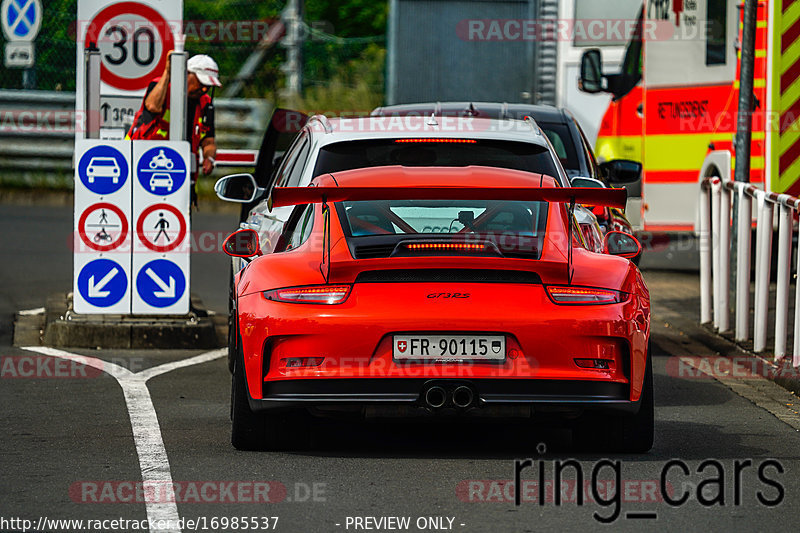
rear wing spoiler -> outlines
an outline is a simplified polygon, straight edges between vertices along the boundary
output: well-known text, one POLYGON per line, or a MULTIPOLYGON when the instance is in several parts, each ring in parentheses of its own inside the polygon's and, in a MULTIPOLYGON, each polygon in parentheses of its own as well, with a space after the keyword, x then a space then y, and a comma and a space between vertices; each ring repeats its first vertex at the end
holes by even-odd
MULTIPOLYGON (((487 200, 510 201, 539 201, 568 204, 570 220, 576 204, 625 208, 628 192, 624 189, 598 188, 552 188, 530 187, 465 187, 461 186, 385 187, 311 187, 273 187, 269 203, 270 210, 274 207, 322 203, 325 226, 323 239, 324 252, 320 270, 327 283, 330 278, 330 213, 329 202, 352 201, 408 200, 487 200)), ((567 226, 567 237, 568 247, 567 268, 568 284, 572 281, 572 237, 573 225, 570 221, 567 226)))
POLYGON ((625 209, 628 192, 624 189, 598 188, 549 188, 527 187, 401 187, 315 187, 276 187, 271 190, 270 207, 274 207, 346 201, 397 200, 490 200, 513 201, 541 201, 554 203, 579 204, 613 207, 625 209))

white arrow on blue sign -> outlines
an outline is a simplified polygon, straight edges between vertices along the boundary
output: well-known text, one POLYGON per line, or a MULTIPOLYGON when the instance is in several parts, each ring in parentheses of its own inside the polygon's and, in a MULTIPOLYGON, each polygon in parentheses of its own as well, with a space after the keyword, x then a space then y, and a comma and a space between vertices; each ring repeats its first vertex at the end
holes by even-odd
POLYGON ((42 20, 42 8, 40 0, 3 0, 0 6, 0 20, 6 38, 10 41, 33 41, 38 34, 42 20))
POLYGON ((109 307, 117 303, 125 296, 128 285, 127 277, 121 266, 114 261, 107 259, 97 259, 85 265, 78 276, 78 289, 82 297, 91 305, 104 308, 109 307))
POLYGON ((178 302, 186 291, 186 280, 181 268, 171 261, 163 259, 157 259, 146 264, 141 268, 136 278, 136 288, 139 295, 144 302, 153 307, 160 308, 168 307, 178 302))

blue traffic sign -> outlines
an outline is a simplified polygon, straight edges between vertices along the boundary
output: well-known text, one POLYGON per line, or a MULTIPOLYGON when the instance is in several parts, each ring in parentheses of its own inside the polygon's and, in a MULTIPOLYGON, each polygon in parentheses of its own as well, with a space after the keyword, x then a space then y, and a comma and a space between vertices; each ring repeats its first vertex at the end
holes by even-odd
POLYGON ((122 267, 114 261, 107 259, 97 259, 85 265, 78 275, 78 290, 86 302, 97 307, 109 307, 119 302, 126 294, 128 286, 127 277, 122 267))
POLYGON ((104 145, 100 145, 87 150, 80 159, 78 166, 78 176, 85 187, 98 195, 106 195, 116 192, 125 184, 129 174, 129 168, 126 159, 120 151, 112 147, 104 145))
POLYGON ((9 40, 14 41, 32 41, 37 35, 39 31, 42 19, 42 8, 39 0, 3 0, 0 15, 4 32, 9 40))
POLYGON ((146 264, 141 268, 136 278, 136 288, 139 295, 144 302, 153 307, 162 308, 173 305, 180 300, 186 289, 186 279, 180 267, 171 261, 163 259, 157 259, 146 264))
POLYGON ((188 176, 185 162, 178 152, 166 146, 151 148, 141 156, 137 164, 137 174, 139 182, 146 191, 158 196, 167 196, 179 190, 188 176))

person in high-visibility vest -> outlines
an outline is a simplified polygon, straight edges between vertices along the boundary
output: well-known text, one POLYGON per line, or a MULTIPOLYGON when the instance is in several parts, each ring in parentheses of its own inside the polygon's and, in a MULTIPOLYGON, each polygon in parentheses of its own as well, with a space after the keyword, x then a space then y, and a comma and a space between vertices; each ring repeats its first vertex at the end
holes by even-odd
MULTIPOLYGON (((192 163, 192 201, 196 204, 195 184, 197 179, 198 153, 202 149, 203 157, 203 172, 206 176, 213 171, 216 154, 214 110, 212 96, 207 93, 220 85, 218 64, 208 55, 195 55, 187 61, 187 103, 186 138, 191 141, 192 163)), ((140 109, 135 116, 133 125, 125 138, 135 140, 169 140, 170 106, 170 78, 171 52, 169 52, 164 74, 150 82, 140 109)))

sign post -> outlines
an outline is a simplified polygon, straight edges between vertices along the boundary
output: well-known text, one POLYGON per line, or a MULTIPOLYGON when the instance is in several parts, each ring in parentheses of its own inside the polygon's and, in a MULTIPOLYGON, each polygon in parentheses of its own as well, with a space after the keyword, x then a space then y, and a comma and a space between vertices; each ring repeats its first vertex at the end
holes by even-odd
POLYGON ((74 248, 74 309, 79 314, 130 314, 131 200, 131 166, 130 161, 131 143, 127 141, 111 141, 79 140, 76 144, 74 248))
MULTIPOLYGON (((107 97, 127 98, 122 108, 128 109, 134 104, 137 111, 149 83, 163 74, 168 52, 175 48, 175 43, 181 39, 183 19, 183 0, 137 0, 133 1, 99 0, 79 0, 78 5, 76 109, 84 110, 85 80, 84 50, 94 44, 100 51, 101 108, 107 97)), ((123 138, 130 123, 107 123, 101 132, 101 138, 123 138)))
MULTIPOLYGON (((122 141, 150 83, 163 73, 169 51, 181 42, 183 1, 140 0, 119 2, 112 0, 79 0, 78 13, 76 109, 84 124, 76 124, 75 197, 74 310, 81 314, 112 314, 185 315, 190 311, 190 145, 180 137, 170 141, 122 141)), ((185 83, 180 83, 183 93, 173 99, 173 105, 185 103, 185 83)), ((6 2, 33 2, 39 0, 2 0, 6 2)))
POLYGON ((137 314, 186 314, 189 310, 190 251, 189 214, 190 202, 189 143, 184 141, 134 141, 133 146, 134 173, 133 196, 134 224, 132 313, 137 314))
POLYGON ((32 69, 35 63, 35 47, 33 42, 38 35, 42 22, 43 10, 40 0, 1 0, 0 5, 0 25, 7 41, 4 52, 4 65, 8 68, 25 68, 23 85, 26 90, 35 88, 34 73, 32 69))

